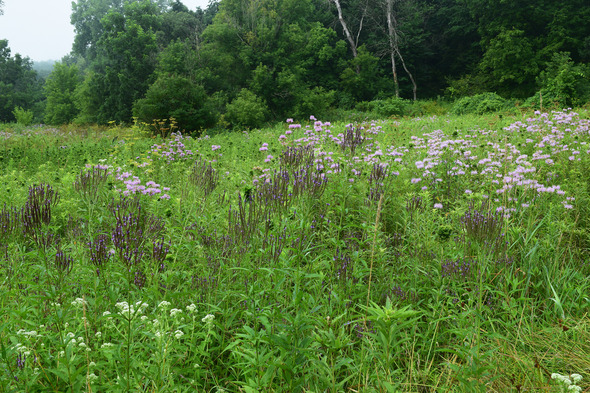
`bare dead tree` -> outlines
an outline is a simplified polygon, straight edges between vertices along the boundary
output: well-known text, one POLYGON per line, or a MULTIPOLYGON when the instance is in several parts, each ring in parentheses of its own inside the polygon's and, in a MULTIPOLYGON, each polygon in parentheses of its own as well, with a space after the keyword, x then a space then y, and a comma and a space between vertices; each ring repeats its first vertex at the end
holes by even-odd
POLYGON ((399 86, 396 63, 396 55, 400 61, 404 70, 408 75, 412 84, 413 90, 413 100, 417 100, 417 85, 412 74, 408 69, 400 50, 400 41, 398 23, 393 8, 394 2, 398 0, 385 0, 386 10, 388 39, 390 47, 390 54, 392 66, 392 72, 394 81, 394 85, 396 97, 399 97, 399 86))
MULTIPOLYGON (((339 0, 327 0, 331 3, 335 4, 338 14, 338 18, 340 23, 342 27, 347 40, 349 43, 354 58, 356 59, 358 55, 358 42, 363 26, 364 17, 365 17, 367 9, 367 3, 365 3, 361 16, 357 33, 356 38, 354 38, 347 24, 343 14, 341 5, 339 0)), ((358 75, 360 72, 360 68, 357 64, 356 71, 358 75)))

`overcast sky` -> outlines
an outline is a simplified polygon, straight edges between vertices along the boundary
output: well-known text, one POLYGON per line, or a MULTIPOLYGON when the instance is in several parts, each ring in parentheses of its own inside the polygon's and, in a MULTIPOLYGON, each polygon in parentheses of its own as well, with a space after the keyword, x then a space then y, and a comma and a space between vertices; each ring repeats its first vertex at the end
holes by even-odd
MULTIPOLYGON (((0 16, 0 39, 7 39, 11 54, 19 53, 23 56, 27 56, 35 61, 58 60, 70 52, 74 37, 73 27, 70 23, 71 6, 72 0, 4 0, 4 15, 0 16)), ((205 9, 210 0, 181 0, 189 9, 194 10, 199 6, 205 9)))

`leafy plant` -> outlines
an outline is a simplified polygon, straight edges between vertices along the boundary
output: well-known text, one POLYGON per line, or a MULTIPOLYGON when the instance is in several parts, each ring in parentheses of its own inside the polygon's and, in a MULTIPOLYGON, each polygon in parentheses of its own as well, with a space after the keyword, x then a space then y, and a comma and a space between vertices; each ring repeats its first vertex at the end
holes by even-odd
POLYGON ((14 108, 13 113, 17 123, 24 126, 28 126, 32 124, 33 122, 34 114, 32 110, 26 110, 21 107, 18 106, 14 108))

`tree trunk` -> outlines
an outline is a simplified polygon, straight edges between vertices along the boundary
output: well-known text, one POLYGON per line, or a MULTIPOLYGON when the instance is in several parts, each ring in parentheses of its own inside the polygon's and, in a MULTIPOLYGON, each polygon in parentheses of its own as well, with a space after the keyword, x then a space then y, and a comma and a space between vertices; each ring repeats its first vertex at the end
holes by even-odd
POLYGON ((338 17, 343 29, 347 39, 351 47, 352 52, 355 59, 358 55, 357 48, 357 44, 353 38, 344 19, 341 7, 339 0, 331 0, 336 6, 338 13, 338 17))
POLYGON ((417 85, 411 73, 408 69, 399 48, 399 36, 397 30, 397 22, 393 13, 393 4, 395 0, 386 0, 386 13, 388 28, 388 35, 390 46, 392 68, 394 83, 396 97, 399 97, 399 84, 397 74, 395 59, 396 54, 399 58, 403 68, 408 75, 411 81, 413 89, 413 100, 416 101, 417 97, 417 85))
POLYGON ((387 0, 387 13, 386 11, 387 19, 389 40, 392 70, 393 78, 394 82, 395 96, 399 98, 399 84, 397 74, 397 70, 395 58, 395 49, 394 37, 395 31, 393 23, 392 0, 387 0))

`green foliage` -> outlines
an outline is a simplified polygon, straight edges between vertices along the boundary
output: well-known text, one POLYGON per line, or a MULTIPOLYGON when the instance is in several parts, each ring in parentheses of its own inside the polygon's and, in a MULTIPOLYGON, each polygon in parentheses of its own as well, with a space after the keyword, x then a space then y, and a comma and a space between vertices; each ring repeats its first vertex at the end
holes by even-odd
MULTIPOLYGON (((36 127, 25 130, 5 124, 0 156, 0 273, 7 278, 0 281, 0 392, 72 391, 243 392, 419 392, 498 392, 565 389, 549 374, 567 374, 580 389, 586 389, 590 341, 588 325, 590 192, 590 153, 580 146, 588 145, 588 111, 429 117, 363 122, 295 122, 249 132, 228 132, 194 138, 184 135, 162 138, 143 135, 134 127, 36 127), (546 144, 542 159, 534 159, 540 144, 546 144)), ((437 100, 423 106, 437 108, 443 104, 437 100)))
POLYGON ((268 114, 268 108, 265 102, 259 97, 252 92, 246 89, 242 89, 237 96, 231 102, 227 104, 225 118, 232 126, 236 127, 255 128, 260 127, 267 118, 268 114))
POLYGON ((328 112, 335 100, 335 91, 327 91, 321 87, 316 87, 312 89, 302 91, 296 98, 297 103, 294 109, 293 115, 298 118, 308 118, 312 115, 318 118, 325 116, 328 112))
POLYGON ((482 114, 510 109, 509 101, 508 101, 495 93, 490 93, 488 92, 458 99, 453 105, 451 109, 451 112, 458 115, 469 114, 482 114))
POLYGON ((74 94, 76 89, 81 82, 81 77, 78 67, 74 65, 70 66, 63 63, 56 63, 53 70, 46 80, 44 88, 47 100, 45 112, 45 121, 49 124, 66 124, 72 122, 74 118, 78 115, 78 110, 75 103, 75 98, 74 94))
POLYGON ((88 74, 87 81, 81 88, 79 104, 81 109, 79 119, 86 122, 93 122, 105 124, 110 121, 127 122, 131 121, 132 106, 135 101, 144 96, 149 86, 150 78, 155 69, 156 63, 157 45, 156 32, 159 23, 158 14, 158 6, 154 3, 144 1, 125 3, 121 11, 110 10, 101 20, 101 33, 96 43, 96 58, 92 66, 92 73, 88 74))
POLYGON ((556 53, 545 69, 539 76, 538 83, 541 88, 540 91, 526 101, 526 105, 536 107, 540 107, 542 97, 544 107, 551 107, 558 109, 582 105, 590 100, 590 66, 582 64, 575 64, 568 53, 556 53))
POLYGON ((480 64, 483 71, 490 76, 490 86, 500 89, 505 92, 510 92, 515 93, 521 96, 530 94, 531 90, 534 86, 534 79, 539 71, 538 60, 535 56, 535 54, 532 42, 525 36, 524 31, 516 29, 504 30, 491 40, 480 64))
POLYGON ((143 122, 148 124, 152 124, 154 120, 174 118, 178 126, 181 130, 192 131, 197 131, 203 129, 212 125, 213 121, 212 115, 207 104, 207 97, 203 87, 183 76, 172 74, 167 76, 163 75, 158 78, 150 87, 147 92, 145 98, 135 101, 133 108, 133 115, 143 122))
POLYGON ((385 118, 395 116, 402 116, 406 115, 411 105, 411 102, 402 98, 395 97, 391 97, 386 99, 369 101, 370 102, 362 102, 357 105, 356 108, 361 111, 370 112, 377 116, 385 118))
POLYGON ((33 112, 35 117, 39 117, 42 110, 41 104, 42 100, 42 88, 35 71, 33 70, 32 63, 28 57, 24 58, 19 54, 12 56, 7 40, 0 40, 0 122, 11 122, 16 120, 13 111, 15 107, 30 108, 33 112))
POLYGON ((380 72, 378 65, 379 59, 368 51, 365 46, 358 47, 358 56, 350 61, 347 68, 345 68, 340 77, 343 91, 353 97, 358 101, 363 101, 372 99, 378 91, 380 72))
POLYGON ((33 122, 34 115, 32 110, 26 110, 21 107, 16 106, 13 111, 13 114, 16 120, 17 124, 25 126, 30 126, 33 122))

